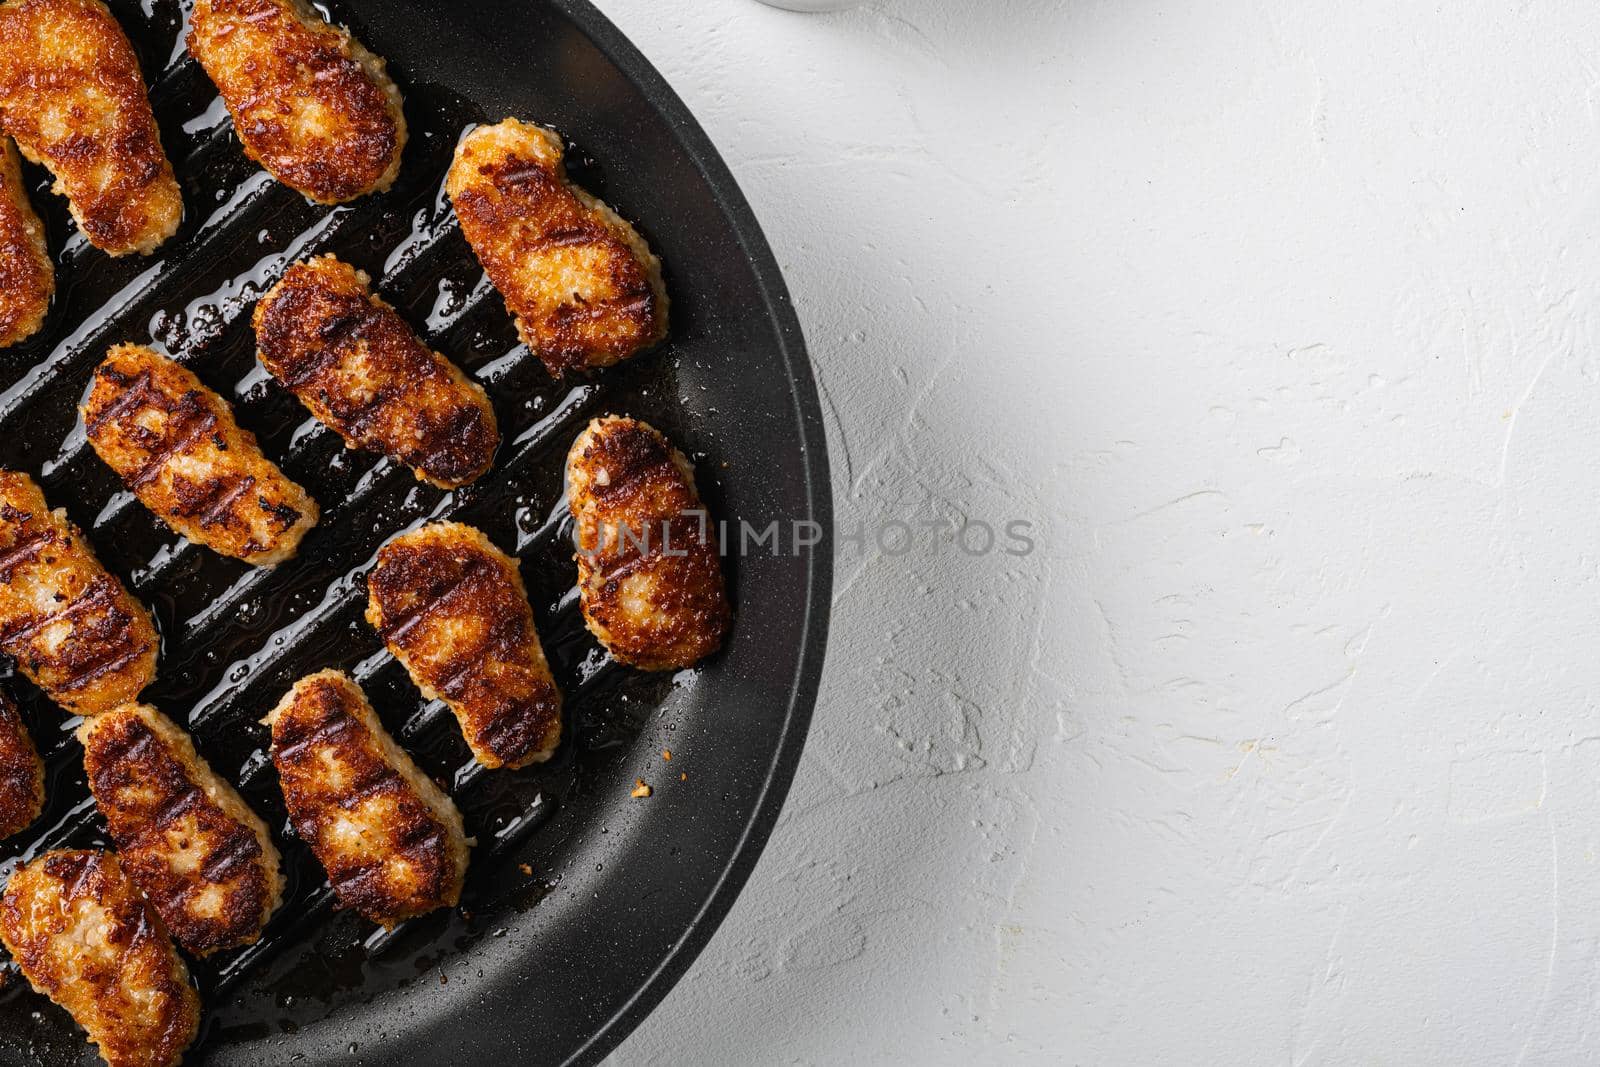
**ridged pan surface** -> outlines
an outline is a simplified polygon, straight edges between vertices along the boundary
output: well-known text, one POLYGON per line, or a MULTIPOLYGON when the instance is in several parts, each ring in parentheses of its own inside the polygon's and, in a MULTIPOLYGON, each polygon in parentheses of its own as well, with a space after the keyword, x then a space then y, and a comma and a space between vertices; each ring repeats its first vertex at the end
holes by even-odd
MULTIPOLYGON (((181 233, 151 257, 108 258, 82 240, 42 170, 28 168, 28 186, 49 230, 59 289, 44 331, 0 356, 0 463, 30 472, 89 534, 100 556, 156 613, 164 644, 159 680, 144 696, 192 731, 202 753, 273 826, 291 879, 285 903, 259 945, 193 966, 209 1015, 189 1062, 234 1064, 434 1062, 553 1063, 597 1061, 665 994, 733 901, 774 821, 803 742, 822 661, 832 572, 826 547, 791 554, 791 523, 832 524, 822 426, 800 333, 773 258, 731 177, 681 103, 615 29, 582 0, 434 4, 423 0, 340 0, 322 8, 384 57, 404 92, 411 135, 399 180, 391 191, 334 209, 312 205, 245 159, 215 90, 181 45, 189 0, 110 0, 142 61, 165 145, 184 188, 187 214, 181 233), (525 347, 454 222, 442 180, 461 131, 509 114, 545 123, 568 138, 571 177, 633 220, 665 262, 673 326, 661 348, 597 374, 554 381, 525 347), (736 617, 726 648, 698 670, 653 676, 614 665, 582 627, 561 478, 565 451, 588 419, 603 412, 636 415, 663 429, 696 463, 700 489, 713 515, 760 530, 776 520, 784 541, 724 558, 736 617), (259 720, 298 677, 328 666, 351 671, 401 744, 452 792, 478 842, 461 907, 383 931, 336 909, 311 854, 290 835, 259 720), (256 300, 293 261, 329 251, 370 272, 378 293, 490 391, 504 439, 492 472, 453 493, 426 486, 397 464, 345 448, 257 365, 249 316, 256 300), (363 619, 366 573, 387 538, 436 517, 471 522, 519 558, 548 656, 566 698, 568 730, 553 762, 513 773, 476 768, 447 709, 424 700, 363 619), (87 447, 75 409, 107 347, 118 342, 155 343, 229 399, 267 453, 321 502, 324 517, 291 563, 266 571, 219 557, 170 533, 128 493, 87 447), (654 794, 629 796, 641 777, 654 794)), ((89 798, 71 720, 20 679, 13 684, 48 765, 49 807, 30 831, 0 845, 0 878, 44 848, 105 846, 104 828, 89 798)), ((0 1063, 97 1063, 66 1014, 31 994, 8 961, 0 994, 0 1063)))

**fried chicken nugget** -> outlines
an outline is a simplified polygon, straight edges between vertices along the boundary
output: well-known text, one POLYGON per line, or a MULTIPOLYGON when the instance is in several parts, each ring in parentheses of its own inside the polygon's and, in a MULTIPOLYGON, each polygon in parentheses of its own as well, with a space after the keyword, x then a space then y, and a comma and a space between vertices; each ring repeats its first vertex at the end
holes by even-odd
POLYGON ((517 561, 499 550, 479 530, 461 523, 434 523, 390 540, 380 551, 370 576, 367 618, 428 699, 443 699, 457 718, 475 758, 487 768, 518 768, 550 758, 561 737, 561 698, 542 649, 517 561))
POLYGON ((369 291, 370 276, 328 254, 293 266, 257 305, 253 318, 261 363, 319 419, 339 433, 349 447, 379 452, 411 467, 418 478, 442 488, 455 488, 475 480, 491 466, 500 439, 494 412, 485 391, 442 355, 429 349, 392 307, 369 291))
POLYGON ((588 628, 619 662, 648 670, 671 670, 690 666, 719 648, 731 617, 718 552, 686 458, 652 427, 632 418, 604 417, 593 420, 570 449, 566 469, 566 491, 575 526, 581 607, 588 628))
POLYGON ((281 859, 262 820, 198 753, 190 736, 151 706, 129 704, 86 720, 76 733, 84 748, 84 763, 90 789, 107 824, 125 870, 155 908, 178 943, 198 957, 256 942, 282 898, 281 859))
POLYGON ((4 689, 0 689, 0 841, 25 829, 35 821, 41 813, 45 798, 44 767, 13 699, 4 689))
POLYGON ((464 833, 462 818, 453 801, 420 770, 383 727, 359 686, 342 672, 327 670, 300 679, 264 721, 272 730, 271 750, 292 824, 326 870, 339 903, 386 927, 459 901, 470 847, 464 833))
POLYGON ((118 23, 100 0, 14 0, 0 7, 0 130, 15 138, 24 156, 47 167, 56 178, 55 190, 67 197, 72 214, 87 240, 113 256, 151 252, 176 231, 183 214, 181 192, 161 143, 135 52, 118 23))
POLYGON ((14 872, 0 902, 0 938, 34 989, 66 1009, 111 1067, 169 1067, 178 1063, 198 1032, 201 1008, 187 970, 161 921, 123 871, 115 855, 93 851, 53 851, 14 872))
POLYGON ((273 177, 319 203, 335 204, 390 187, 398 173, 407 134, 400 93, 387 73, 386 64, 344 30, 330 26, 304 0, 197 0, 192 16, 187 46, 221 92, 247 156, 262 164, 273 177))
POLYGON ((89 715, 134 700, 155 678, 159 640, 149 613, 100 563, 83 535, 60 510, 50 511, 39 487, 25 474, 0 470, 0 651, 14 657, 23 673, 68 711, 89 715))
POLYGON ((19 342, 38 331, 43 324, 54 292, 54 271, 46 246, 44 227, 32 207, 23 184, 19 158, 14 143, 0 134, 0 349, 19 342))
POLYGON ((567 180, 560 137, 542 127, 511 119, 471 130, 458 144, 446 183, 464 234, 516 320, 521 338, 553 374, 614 364, 665 338, 668 306, 660 262, 637 231, 605 204, 567 180))
POLYGON ((306 532, 319 520, 318 506, 308 493, 263 456, 253 434, 239 427, 228 404, 184 367, 144 346, 114 346, 98 369, 82 412, 90 444, 142 502, 176 532, 221 554, 271 567, 293 556, 306 532))

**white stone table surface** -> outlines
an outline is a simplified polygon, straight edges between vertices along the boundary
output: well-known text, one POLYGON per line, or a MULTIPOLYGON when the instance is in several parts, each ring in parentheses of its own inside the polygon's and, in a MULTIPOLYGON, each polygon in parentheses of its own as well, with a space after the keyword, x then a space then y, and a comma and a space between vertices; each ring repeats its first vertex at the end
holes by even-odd
POLYGON ((747 0, 599 0, 695 111, 751 198, 795 295, 825 400, 841 531, 893 521, 1033 522, 1033 553, 839 548, 830 654, 810 740, 783 817, 742 898, 685 980, 614 1056, 615 1064, 1568 1064, 1600 1062, 1600 354, 1600 7, 1543 0, 1345 0, 877 0, 841 15, 790 15, 747 0))

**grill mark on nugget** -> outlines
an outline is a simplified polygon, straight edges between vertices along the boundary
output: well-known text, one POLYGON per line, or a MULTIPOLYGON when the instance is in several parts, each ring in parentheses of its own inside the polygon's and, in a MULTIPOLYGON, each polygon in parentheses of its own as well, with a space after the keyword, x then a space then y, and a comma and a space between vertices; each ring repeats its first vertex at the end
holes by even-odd
POLYGON ((588 628, 618 661, 650 671, 688 667, 718 649, 731 617, 718 552, 687 461, 655 428, 632 418, 606 417, 593 420, 572 446, 567 463, 567 493, 575 524, 581 607, 588 628))
POLYGON ((37 332, 44 322, 54 290, 53 267, 46 247, 44 227, 32 207, 24 187, 16 148, 8 138, 0 134, 0 349, 14 344, 37 332))
POLYGON ((87 240, 112 255, 150 252, 175 232, 182 218, 181 192, 159 138, 136 55, 121 28, 100 0, 14 0, 0 7, 0 129, 15 138, 24 156, 47 167, 56 178, 55 190, 68 198, 70 210, 87 240))
POLYGON ((255 942, 281 899, 280 857, 263 822, 197 752, 190 736, 150 706, 129 704, 86 720, 78 730, 89 784, 126 871, 151 902, 178 943, 197 957, 255 942))
POLYGON ((113 348, 98 369, 83 412, 88 437, 96 452, 149 509, 180 534, 219 553, 259 565, 273 565, 293 556, 302 537, 319 519, 316 501, 263 456, 252 434, 238 426, 228 405, 186 368, 144 346, 122 345, 113 348))
POLYGON ((59 510, 51 512, 38 486, 24 474, 0 470, 0 650, 15 658, 21 670, 55 701, 74 713, 93 714, 133 700, 154 678, 159 646, 150 614, 100 564, 84 536, 59 510))
POLYGON ((456 716, 475 758, 487 768, 519 767, 548 759, 560 742, 561 698, 542 650, 517 561, 494 546, 480 530, 458 523, 435 523, 393 539, 381 549, 368 580, 369 604, 366 616, 427 698, 444 700, 456 716))
POLYGON ((261 164, 278 180, 320 203, 338 203, 388 188, 396 178, 407 134, 400 93, 387 74, 385 62, 367 50, 346 31, 330 26, 301 0, 197 0, 186 45, 220 90, 246 154, 261 164))
POLYGON ((10 837, 33 823, 42 811, 45 795, 44 767, 11 695, 0 688, 0 840, 10 837))
POLYGON ((509 118, 496 125, 479 127, 462 138, 447 177, 447 187, 466 237, 517 322, 521 338, 553 374, 614 364, 661 340, 666 335, 668 302, 658 259, 635 229, 607 206, 567 180, 561 140, 550 130, 509 118))
POLYGON ((341 904, 386 927, 458 901, 469 856, 461 816, 451 799, 422 773, 385 730, 358 685, 341 672, 329 670, 300 679, 265 720, 272 730, 271 752, 293 826, 324 867, 341 904))
POLYGON ((51 851, 14 872, 0 902, 0 937, 33 988, 67 1010, 112 1067, 169 1067, 178 1063, 198 1032, 201 1006, 186 969, 161 921, 127 877, 114 854, 91 851, 51 851))
POLYGON ((454 364, 422 343, 396 311, 369 290, 369 276, 329 255, 294 265, 255 308, 254 324, 261 363, 321 421, 339 433, 348 446, 383 453, 412 468, 418 477, 442 488, 454 488, 476 479, 491 466, 499 437, 493 409, 483 389, 468 379, 454 364))

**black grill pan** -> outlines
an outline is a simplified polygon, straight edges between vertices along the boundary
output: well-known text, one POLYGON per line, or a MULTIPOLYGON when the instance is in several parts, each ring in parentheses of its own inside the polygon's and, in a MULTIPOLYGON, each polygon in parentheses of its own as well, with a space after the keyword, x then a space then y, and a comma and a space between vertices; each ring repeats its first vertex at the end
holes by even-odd
MULTIPOLYGON (((772 826, 802 747, 823 659, 833 561, 826 545, 793 553, 793 523, 832 524, 823 425, 800 331, 776 263, 731 175, 680 100, 623 36, 584 0, 339 0, 324 9, 387 59, 405 94, 412 139, 393 190, 334 210, 311 205, 245 160, 213 88, 180 44, 188 0, 110 0, 140 53, 164 141, 185 190, 187 217, 181 233, 150 258, 109 259, 83 242, 41 170, 27 172, 58 266, 58 295, 44 332, 0 356, 0 463, 30 472, 89 534, 102 558, 155 612, 164 637, 160 679, 145 698, 191 728, 203 753, 277 829, 291 879, 287 902, 260 945, 193 968, 210 1012, 190 1062, 244 1065, 394 1063, 590 1063, 605 1055, 660 999, 706 941, 740 889, 772 826), (526 350, 456 227, 441 185, 455 141, 466 126, 512 114, 562 131, 573 177, 636 223, 664 260, 672 303, 672 335, 661 349, 594 376, 553 381, 526 350), (776 520, 783 537, 726 560, 737 620, 725 650, 697 671, 655 677, 613 665, 582 628, 560 477, 565 450, 591 415, 633 413, 664 429, 696 462, 700 488, 714 514, 760 531, 776 520), (455 796, 478 843, 461 908, 384 932, 334 908, 319 867, 290 836, 258 721, 297 677, 326 666, 355 673, 394 734, 455 796), (372 273, 376 287, 427 339, 488 385, 505 438, 493 472, 455 493, 424 486, 390 462, 348 451, 256 366, 248 317, 256 299, 290 261, 331 251, 372 273), (378 547, 394 533, 443 516, 473 523, 520 557, 544 643, 567 699, 569 731, 554 763, 520 772, 476 771, 447 710, 423 700, 362 619, 366 572, 378 547), (154 341, 229 399, 267 452, 321 501, 325 518, 289 565, 261 572, 183 542, 134 502, 85 445, 75 408, 107 346, 154 341), (637 777, 653 785, 650 799, 629 797, 637 777)), ((18 697, 49 764, 49 808, 33 830, 0 846, 0 877, 43 848, 104 845, 69 719, 19 680, 18 697)), ((0 996, 0 1063, 97 1063, 66 1015, 29 991, 9 965, 0 996)))

